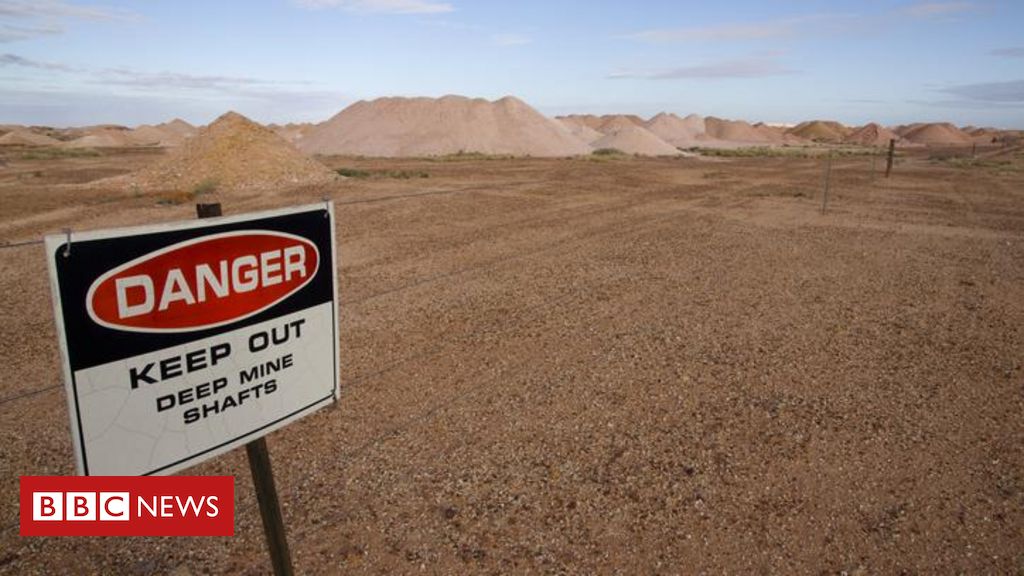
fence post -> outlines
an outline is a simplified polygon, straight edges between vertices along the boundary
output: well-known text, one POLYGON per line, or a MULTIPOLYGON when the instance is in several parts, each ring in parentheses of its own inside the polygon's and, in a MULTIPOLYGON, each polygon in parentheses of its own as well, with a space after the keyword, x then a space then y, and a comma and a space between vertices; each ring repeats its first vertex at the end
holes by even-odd
POLYGON ((895 147, 895 139, 891 139, 890 138, 885 178, 889 178, 893 167, 895 147))
POLYGON ((823 200, 821 211, 823 215, 827 208, 830 185, 833 157, 833 151, 830 151, 826 162, 824 185, 823 200))

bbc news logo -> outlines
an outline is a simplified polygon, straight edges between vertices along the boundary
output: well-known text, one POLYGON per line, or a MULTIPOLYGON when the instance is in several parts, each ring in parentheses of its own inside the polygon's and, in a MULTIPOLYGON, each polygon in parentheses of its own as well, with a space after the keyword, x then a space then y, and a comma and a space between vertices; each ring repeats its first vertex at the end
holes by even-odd
POLYGON ((22 536, 230 536, 234 534, 234 478, 229 476, 201 477, 174 476, 168 477, 38 477, 22 476, 20 480, 20 532, 22 536))

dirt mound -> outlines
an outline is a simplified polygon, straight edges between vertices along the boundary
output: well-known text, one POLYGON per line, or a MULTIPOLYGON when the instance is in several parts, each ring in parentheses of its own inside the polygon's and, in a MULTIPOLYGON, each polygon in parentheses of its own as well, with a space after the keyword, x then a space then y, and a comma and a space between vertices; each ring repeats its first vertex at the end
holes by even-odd
POLYGON ((506 97, 493 102, 459 96, 446 96, 441 98, 385 98, 355 103, 327 121, 311 129, 296 145, 305 153, 358 155, 382 157, 434 156, 468 152, 488 154, 555 157, 589 154, 591 150, 587 143, 574 136, 563 124, 546 117, 516 98, 506 97))
POLYGON ((806 144, 807 140, 796 135, 788 133, 789 128, 784 126, 776 125, 770 125, 763 122, 757 122, 752 127, 763 137, 765 142, 771 144, 794 144, 792 145, 806 144))
POLYGON ((161 128, 161 126, 142 125, 128 132, 127 136, 131 143, 142 146, 172 147, 180 145, 189 137, 178 132, 161 128))
POLYGON ((130 130, 117 129, 115 128, 101 128, 91 130, 84 136, 62 143, 62 146, 68 148, 104 148, 127 147, 139 144, 131 138, 130 130))
POLYGON ((631 123, 613 130, 603 137, 592 144, 595 149, 616 149, 629 154, 653 156, 671 156, 682 154, 676 147, 663 140, 648 130, 631 123))
POLYGON ((301 139, 315 126, 309 123, 290 123, 283 125, 268 125, 270 129, 287 141, 294 144, 301 139))
POLYGON ((837 143, 842 142, 851 131, 849 128, 837 122, 822 120, 814 120, 801 123, 787 131, 787 133, 804 139, 819 142, 837 143))
POLYGON ((692 114, 683 119, 673 113, 660 113, 645 123, 646 129, 665 141, 677 147, 691 147, 699 144, 697 137, 705 133, 705 120, 698 115, 692 114))
POLYGON ((60 141, 45 135, 36 133, 24 128, 17 127, 0 137, 0 145, 35 146, 54 146, 60 144, 60 141))
POLYGON ((176 134, 187 138, 195 135, 198 131, 196 127, 189 123, 180 119, 176 118, 166 123, 159 124, 155 127, 166 133, 176 134))
POLYGON ((610 134, 625 128, 634 127, 632 126, 644 128, 644 121, 638 117, 633 115, 606 115, 600 117, 595 129, 602 134, 610 134))
POLYGON ((705 135, 701 140, 712 141, 716 140, 729 142, 765 144, 770 143, 777 143, 782 140, 759 129, 744 121, 719 119, 715 117, 706 117, 705 122, 705 135))
POLYGON ((902 136, 907 140, 914 143, 928 145, 968 145, 973 143, 971 136, 965 133, 955 126, 948 123, 930 123, 917 126, 906 131, 902 136))
POLYGON ((577 117, 560 117, 556 119, 562 124, 575 136, 581 140, 589 144, 603 137, 604 135, 591 127, 577 117))
POLYGON ((888 146, 892 138, 898 142, 902 139, 897 133, 875 123, 869 123, 855 130, 843 138, 843 143, 865 146, 888 146))
POLYGON ((170 156, 159 163, 134 174, 118 178, 128 185, 137 186, 145 190, 167 190, 190 191, 202 186, 215 187, 217 191, 261 189, 331 181, 337 176, 322 164, 304 156, 291 145, 269 130, 234 112, 228 112, 187 140, 170 156))
POLYGON ((556 116, 556 119, 564 122, 569 121, 584 125, 596 131, 603 121, 601 116, 598 116, 590 114, 570 114, 572 115, 556 116))

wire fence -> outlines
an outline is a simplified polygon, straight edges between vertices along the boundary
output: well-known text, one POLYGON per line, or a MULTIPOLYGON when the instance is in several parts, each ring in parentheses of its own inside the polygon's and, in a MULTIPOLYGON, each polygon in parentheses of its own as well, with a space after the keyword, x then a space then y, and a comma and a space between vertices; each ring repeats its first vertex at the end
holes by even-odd
MULTIPOLYGON (((481 380, 466 390, 456 391, 403 421, 380 432, 341 456, 345 458, 355 457, 365 453, 388 439, 400 435, 416 424, 427 420, 443 409, 484 389, 499 377, 514 373, 530 361, 525 360, 512 367, 481 380)), ((461 268, 454 273, 449 273, 403 285, 400 289, 410 289, 456 276, 460 274, 477 273, 493 269, 507 263, 556 250, 572 243, 582 243, 632 229, 635 224, 653 224, 650 218, 639 217, 639 222, 628 222, 618 221, 599 230, 540 249, 495 260, 485 264, 461 268)), ((378 370, 354 377, 342 390, 343 398, 357 387, 380 379, 389 373, 413 362, 435 358, 460 341, 460 338, 448 338, 427 349, 397 360, 378 370)), ((549 299, 523 310, 516 320, 503 323, 499 333, 511 332, 535 318, 537 314, 578 298, 578 294, 568 294, 559 298, 549 299)), ((62 387, 58 384, 18 394, 0 401, 0 405, 62 387)), ((660 223, 675 217, 684 210, 681 209, 663 214, 653 222, 660 223)), ((398 289, 376 294, 348 304, 352 305, 398 291, 398 289)), ((20 526, 18 519, 0 529, 0 533, 5 533, 20 526)), ((241 509, 248 511, 254 510, 258 507, 255 502, 241 509)))

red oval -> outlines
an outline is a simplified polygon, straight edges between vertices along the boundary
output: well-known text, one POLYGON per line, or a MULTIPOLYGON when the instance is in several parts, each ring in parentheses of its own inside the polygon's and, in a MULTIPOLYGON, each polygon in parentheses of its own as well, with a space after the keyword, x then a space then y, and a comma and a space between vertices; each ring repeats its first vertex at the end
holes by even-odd
POLYGON ((289 234, 270 231, 237 231, 208 236, 179 243, 151 253, 110 270, 92 283, 87 296, 87 312, 95 322, 113 329, 144 332, 185 332, 229 324, 260 312, 280 302, 303 287, 316 275, 319 265, 319 253, 316 245, 307 239, 289 234))

